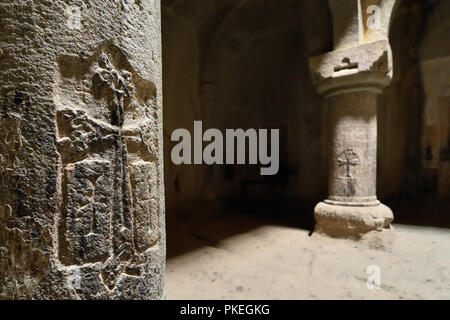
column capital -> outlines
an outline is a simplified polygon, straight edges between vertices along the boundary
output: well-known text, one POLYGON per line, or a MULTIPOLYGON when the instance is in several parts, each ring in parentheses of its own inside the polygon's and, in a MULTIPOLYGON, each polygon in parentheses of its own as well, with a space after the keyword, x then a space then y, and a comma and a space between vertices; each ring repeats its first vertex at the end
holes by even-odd
POLYGON ((336 50, 311 58, 309 63, 313 81, 317 86, 318 92, 326 97, 336 94, 364 90, 368 90, 381 93, 384 88, 389 85, 392 79, 393 70, 392 53, 390 45, 388 40, 381 40, 373 42, 336 50))

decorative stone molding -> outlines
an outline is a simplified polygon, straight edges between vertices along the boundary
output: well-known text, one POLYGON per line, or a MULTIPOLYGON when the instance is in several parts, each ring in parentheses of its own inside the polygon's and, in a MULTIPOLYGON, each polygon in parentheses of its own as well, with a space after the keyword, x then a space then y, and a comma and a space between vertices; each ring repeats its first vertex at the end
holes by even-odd
POLYGON ((310 59, 310 67, 312 74, 313 80, 317 86, 318 92, 326 96, 336 91, 349 90, 353 90, 359 87, 373 87, 374 90, 388 86, 392 78, 393 70, 392 53, 388 40, 381 40, 372 43, 364 44, 349 48, 339 49, 310 59))

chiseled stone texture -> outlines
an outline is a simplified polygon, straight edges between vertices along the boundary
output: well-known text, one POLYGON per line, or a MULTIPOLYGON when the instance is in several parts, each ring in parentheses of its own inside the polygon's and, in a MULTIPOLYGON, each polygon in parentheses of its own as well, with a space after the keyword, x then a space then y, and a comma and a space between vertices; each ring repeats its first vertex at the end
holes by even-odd
POLYGON ((0 299, 159 299, 164 297, 165 241, 162 146, 162 112, 160 2, 156 0, 96 0, 90 1, 0 0, 0 94, 0 299), (76 20, 77 8, 80 8, 80 26, 76 20))

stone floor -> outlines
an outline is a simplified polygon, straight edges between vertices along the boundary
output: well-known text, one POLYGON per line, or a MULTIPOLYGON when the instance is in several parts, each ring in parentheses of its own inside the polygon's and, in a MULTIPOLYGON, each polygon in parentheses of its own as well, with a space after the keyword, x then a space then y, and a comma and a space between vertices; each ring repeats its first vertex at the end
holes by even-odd
POLYGON ((168 223, 168 253, 166 283, 166 294, 168 299, 434 299, 450 299, 450 229, 396 225, 391 245, 381 249, 372 247, 367 243, 358 243, 346 240, 334 240, 322 237, 300 228, 295 228, 286 223, 275 222, 269 219, 252 216, 239 216, 230 214, 195 222, 189 220, 168 223), (381 288, 377 290, 368 290, 366 269, 372 265, 381 267, 381 288))

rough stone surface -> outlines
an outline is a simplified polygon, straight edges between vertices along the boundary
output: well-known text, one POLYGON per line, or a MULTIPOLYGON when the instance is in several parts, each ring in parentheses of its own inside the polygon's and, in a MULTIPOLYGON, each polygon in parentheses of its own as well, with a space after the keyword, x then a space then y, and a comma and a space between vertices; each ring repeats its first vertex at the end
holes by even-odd
POLYGON ((359 91, 331 96, 327 101, 329 122, 329 169, 329 200, 365 203, 376 201, 376 183, 377 173, 376 169, 377 155, 377 94, 366 91, 359 91))
POLYGON ((98 0, 94 1, 2 1, 0 5, 1 28, 0 39, 0 77, 1 81, 0 150, 0 299, 158 299, 163 297, 165 256, 164 201, 163 188, 162 132, 161 38, 159 0, 129 1, 98 0), (77 11, 80 19, 77 25, 77 11))
POLYGON ((390 225, 393 220, 393 213, 388 207, 382 204, 374 206, 348 206, 332 205, 325 203, 319 203, 315 209, 315 216, 318 226, 315 231, 336 237, 345 237, 358 239, 373 231, 380 232, 391 229, 390 225))

